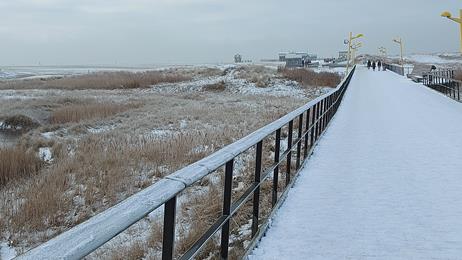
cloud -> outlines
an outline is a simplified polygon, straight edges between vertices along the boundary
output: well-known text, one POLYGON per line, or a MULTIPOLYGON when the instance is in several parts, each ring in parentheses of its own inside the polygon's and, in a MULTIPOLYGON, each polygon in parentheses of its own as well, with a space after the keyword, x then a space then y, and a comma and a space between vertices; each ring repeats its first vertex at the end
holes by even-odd
POLYGON ((349 31, 365 33, 363 51, 375 53, 378 46, 387 46, 392 53, 395 47, 390 39, 397 35, 402 36, 406 43, 406 52, 458 51, 458 30, 439 17, 440 9, 457 10, 459 6, 455 2, 436 0, 395 0, 381 1, 359 0, 288 0, 284 1, 272 0, 123 0, 0 0, 0 33, 3 39, 0 43, 0 60, 2 64, 34 63, 39 59, 43 64, 112 63, 140 64, 170 62, 182 63, 197 62, 230 61, 236 52, 244 54, 246 59, 274 58, 277 52, 283 50, 303 50, 317 53, 322 56, 333 56, 344 47, 343 42, 349 31), (430 31, 433 37, 428 41, 430 31))

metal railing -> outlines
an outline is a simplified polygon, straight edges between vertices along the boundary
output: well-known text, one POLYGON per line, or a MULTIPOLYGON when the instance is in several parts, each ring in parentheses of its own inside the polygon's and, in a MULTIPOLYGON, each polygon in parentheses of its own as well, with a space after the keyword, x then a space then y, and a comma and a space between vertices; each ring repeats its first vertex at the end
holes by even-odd
POLYGON ((462 81, 454 79, 454 70, 441 70, 439 71, 434 71, 427 74, 423 75, 423 84, 428 87, 437 91, 457 101, 461 102, 461 95, 462 81))
POLYGON ((405 75, 404 68, 403 66, 395 64, 383 63, 383 65, 386 69, 387 70, 391 71, 403 76, 405 75))
POLYGON ((247 201, 252 201, 251 234, 251 250, 263 234, 267 227, 271 216, 282 203, 304 162, 311 154, 312 150, 338 109, 346 90, 355 71, 355 67, 334 90, 312 101, 279 119, 203 159, 184 168, 164 178, 152 185, 97 215, 18 257, 20 259, 78 259, 86 256, 143 218, 156 209, 164 205, 163 226, 162 259, 173 259, 176 237, 175 233, 177 198, 182 191, 224 166, 224 190, 221 215, 179 259, 192 259, 212 237, 221 230, 220 255, 221 259, 227 259, 229 254, 230 220, 247 201), (233 173, 235 158, 247 151, 255 152, 255 170, 252 183, 238 199, 232 201, 233 173), (265 219, 260 219, 260 193, 262 184, 265 180, 269 180, 271 184, 271 201, 272 213, 265 219), (262 167, 263 141, 274 140, 275 142, 273 163, 263 171, 262 167), (288 128, 287 147, 286 151, 281 151, 281 131, 288 128), (280 173, 279 169, 283 162, 287 165, 284 173, 285 181, 284 187, 280 187, 279 182, 280 173))

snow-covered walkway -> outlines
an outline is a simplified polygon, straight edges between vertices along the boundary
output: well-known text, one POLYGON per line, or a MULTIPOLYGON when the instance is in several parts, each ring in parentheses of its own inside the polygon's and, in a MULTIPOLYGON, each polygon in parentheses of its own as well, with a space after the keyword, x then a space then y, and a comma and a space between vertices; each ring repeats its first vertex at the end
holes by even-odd
POLYGON ((338 112, 278 213, 266 235, 249 258, 255 259, 462 259, 462 105, 421 85, 412 82, 391 72, 373 72, 360 67, 354 77, 338 112))

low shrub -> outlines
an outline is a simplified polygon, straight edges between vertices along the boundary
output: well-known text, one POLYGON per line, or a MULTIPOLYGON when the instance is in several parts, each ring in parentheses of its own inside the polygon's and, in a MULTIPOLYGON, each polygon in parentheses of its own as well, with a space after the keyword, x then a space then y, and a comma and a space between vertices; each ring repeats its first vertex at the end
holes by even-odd
POLYGON ((8 117, 4 120, 2 125, 0 125, 0 129, 24 130, 27 130, 35 127, 39 125, 38 123, 31 119, 31 118, 24 115, 14 115, 8 117))

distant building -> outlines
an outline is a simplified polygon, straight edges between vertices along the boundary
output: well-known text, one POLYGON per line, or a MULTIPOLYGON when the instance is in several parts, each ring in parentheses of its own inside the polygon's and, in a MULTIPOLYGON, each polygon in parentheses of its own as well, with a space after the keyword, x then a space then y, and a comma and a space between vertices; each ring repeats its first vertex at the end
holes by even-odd
POLYGON ((304 67, 304 62, 305 62, 302 56, 303 55, 295 54, 287 54, 285 57, 286 67, 289 68, 304 67))
POLYGON ((283 62, 286 61, 287 57, 291 56, 292 60, 294 55, 301 57, 305 62, 312 61, 317 59, 317 55, 315 54, 310 54, 306 52, 281 52, 277 55, 279 56, 279 61, 283 62))
POLYGON ((240 54, 236 54, 234 57, 234 58, 235 63, 241 63, 242 61, 242 56, 240 54))
POLYGON ((342 61, 346 61, 348 57, 348 51, 339 51, 339 55, 337 61, 337 62, 342 61))

